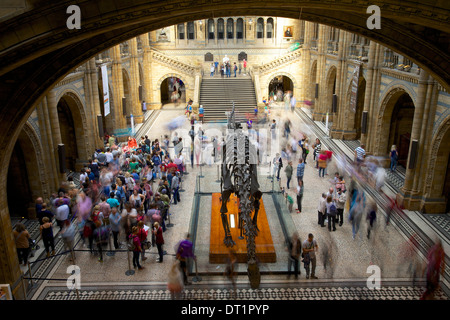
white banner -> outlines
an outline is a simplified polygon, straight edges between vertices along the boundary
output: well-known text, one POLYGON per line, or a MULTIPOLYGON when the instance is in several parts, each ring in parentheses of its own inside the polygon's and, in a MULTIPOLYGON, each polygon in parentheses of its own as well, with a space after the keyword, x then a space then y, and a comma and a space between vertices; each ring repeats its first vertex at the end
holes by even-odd
POLYGON ((104 110, 104 116, 107 116, 109 113, 110 115, 110 104, 109 93, 108 76, 107 67, 106 65, 102 65, 101 67, 102 75, 103 92, 104 110))
POLYGON ((356 112, 357 102, 358 89, 359 81, 360 65, 357 65, 355 68, 352 79, 352 84, 350 102, 350 108, 354 113, 356 112))

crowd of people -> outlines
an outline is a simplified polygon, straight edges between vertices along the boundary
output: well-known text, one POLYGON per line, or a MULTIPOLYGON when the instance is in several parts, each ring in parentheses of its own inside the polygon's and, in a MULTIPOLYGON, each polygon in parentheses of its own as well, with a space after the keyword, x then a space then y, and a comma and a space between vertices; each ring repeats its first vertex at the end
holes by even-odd
MULTIPOLYGON (((133 254, 132 263, 135 268, 142 271, 146 250, 155 246, 158 253, 157 262, 164 263, 164 233, 167 229, 166 222, 170 217, 171 207, 181 202, 179 191, 182 185, 185 162, 180 148, 181 140, 176 134, 171 142, 167 134, 161 143, 157 138, 153 142, 145 135, 137 142, 135 138, 129 137, 126 143, 119 143, 117 138, 112 135, 105 138, 105 148, 95 151, 85 168, 81 169, 78 186, 70 176, 46 204, 40 197, 36 202, 36 211, 40 226, 40 231, 47 256, 55 255, 55 236, 60 235, 67 249, 73 248, 76 232, 90 252, 98 254, 98 260, 103 262, 103 253, 111 235, 114 249, 128 248, 133 254), (168 149, 172 142, 175 152, 172 157, 168 149), (54 235, 53 218, 59 231, 54 235)), ((302 214, 302 202, 306 188, 304 180, 305 172, 310 169, 306 166, 310 161, 320 179, 324 179, 331 162, 335 160, 339 169, 329 181, 330 188, 319 195, 317 223, 321 227, 327 227, 330 234, 348 222, 351 226, 353 240, 358 235, 362 238, 361 221, 366 220, 365 237, 372 239, 379 217, 377 204, 365 191, 362 185, 372 181, 374 187, 391 203, 387 209, 385 222, 387 226, 396 203, 383 192, 384 172, 380 159, 366 157, 365 146, 361 145, 354 152, 354 165, 344 165, 338 154, 322 146, 320 139, 312 136, 309 132, 293 131, 291 120, 286 118, 279 129, 275 118, 269 125, 271 138, 275 140, 278 130, 283 133, 279 152, 272 160, 272 180, 281 181, 280 173, 283 167, 287 178, 285 196, 290 198, 291 208, 293 204, 291 193, 296 199, 296 214, 302 214)), ((301 242, 298 232, 294 233, 288 244, 288 277, 293 266, 295 278, 301 273, 299 263, 303 262, 307 279, 317 279, 316 268, 319 245, 313 234, 309 234, 305 241, 301 242)), ((187 275, 187 261, 195 259, 189 234, 175 246, 176 259, 169 271, 168 287, 173 298, 177 298, 189 281, 187 275)), ((428 273, 429 283, 424 299, 431 297, 436 287, 436 270, 442 267, 441 250, 433 247, 434 252, 430 251, 428 273)), ((30 246, 30 235, 20 223, 14 232, 20 262, 26 264, 30 246)), ((191 147, 204 136, 201 127, 197 133, 191 125, 191 147)), ((391 172, 396 170, 398 155, 394 145, 389 155, 391 162, 391 172)), ((214 156, 219 153, 222 141, 215 137, 214 156)), ((188 102, 186 117, 194 116, 188 102)), ((252 123, 246 123, 252 129, 252 123)))

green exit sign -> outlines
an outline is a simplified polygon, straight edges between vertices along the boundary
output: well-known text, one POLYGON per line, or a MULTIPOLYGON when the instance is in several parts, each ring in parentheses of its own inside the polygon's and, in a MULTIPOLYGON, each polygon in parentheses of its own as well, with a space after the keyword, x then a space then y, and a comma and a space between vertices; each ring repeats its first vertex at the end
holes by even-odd
POLYGON ((289 47, 288 51, 289 50, 291 52, 297 50, 299 47, 300 49, 301 44, 298 42, 293 44, 289 47))

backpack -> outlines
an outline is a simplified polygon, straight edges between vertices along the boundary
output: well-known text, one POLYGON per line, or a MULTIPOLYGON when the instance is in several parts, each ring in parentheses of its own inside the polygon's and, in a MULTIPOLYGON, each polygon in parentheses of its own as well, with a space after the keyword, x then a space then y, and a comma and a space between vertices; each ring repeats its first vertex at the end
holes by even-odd
POLYGON ((330 210, 329 215, 332 216, 336 216, 337 210, 336 206, 335 206, 334 202, 333 202, 330 207, 330 210))
POLYGON ((129 251, 133 251, 137 248, 136 247, 134 243, 134 238, 138 236, 132 236, 131 238, 130 236, 127 242, 127 247, 129 251))
POLYGON ((152 160, 154 164, 155 165, 157 166, 161 164, 160 161, 159 157, 158 156, 154 156, 152 159, 152 160))

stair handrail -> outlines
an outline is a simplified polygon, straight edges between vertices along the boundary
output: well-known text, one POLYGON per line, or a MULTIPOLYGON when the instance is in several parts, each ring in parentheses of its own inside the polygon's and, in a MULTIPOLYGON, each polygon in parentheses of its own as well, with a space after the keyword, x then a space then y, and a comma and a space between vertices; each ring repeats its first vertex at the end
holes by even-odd
POLYGON ((268 62, 264 63, 259 66, 254 66, 260 73, 264 73, 264 72, 273 70, 274 67, 277 67, 283 64, 288 63, 296 59, 300 56, 301 56, 301 50, 297 50, 290 52, 289 52, 274 59, 268 62))
POLYGON ((152 48, 151 51, 152 58, 169 66, 175 68, 180 69, 184 72, 188 74, 192 75, 198 72, 201 72, 201 67, 192 65, 188 63, 184 62, 181 61, 164 53, 159 50, 154 50, 156 49, 152 48))

